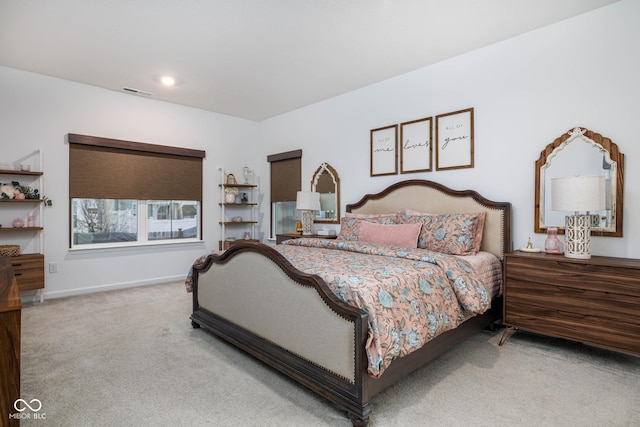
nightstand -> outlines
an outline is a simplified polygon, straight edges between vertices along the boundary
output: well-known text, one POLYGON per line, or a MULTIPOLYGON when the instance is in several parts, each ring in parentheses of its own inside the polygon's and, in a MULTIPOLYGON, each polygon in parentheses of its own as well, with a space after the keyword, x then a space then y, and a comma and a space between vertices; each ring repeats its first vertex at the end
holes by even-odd
POLYGON ((504 304, 503 321, 507 329, 500 344, 516 329, 520 329, 632 354, 640 355, 640 260, 634 259, 594 256, 590 259, 574 259, 558 255, 539 253, 512 252, 504 255, 504 304))
POLYGON ((338 235, 320 235, 316 234, 308 235, 303 235, 299 233, 285 233, 281 234, 276 234, 276 243, 279 244, 286 240, 304 238, 330 239, 336 239, 338 235))

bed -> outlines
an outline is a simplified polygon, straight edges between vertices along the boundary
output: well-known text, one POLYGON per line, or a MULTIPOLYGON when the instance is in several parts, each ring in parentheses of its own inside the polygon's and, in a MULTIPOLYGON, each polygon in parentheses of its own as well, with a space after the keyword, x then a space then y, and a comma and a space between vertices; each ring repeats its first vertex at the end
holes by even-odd
MULTIPOLYGON (((238 244, 221 253, 210 254, 194 263, 187 284, 193 295, 192 327, 202 327, 326 398, 345 412, 354 426, 367 426, 372 410, 370 400, 383 390, 481 330, 490 327, 502 317, 502 302, 499 289, 486 299, 484 287, 476 285, 475 266, 468 270, 468 263, 455 261, 462 258, 414 248, 404 250, 395 244, 389 246, 367 241, 349 237, 347 220, 357 224, 372 223, 376 226, 366 225, 367 235, 387 225, 391 226, 423 214, 443 217, 447 214, 482 214, 481 238, 473 243, 481 253, 497 259, 501 286, 501 261, 510 241, 510 203, 490 201, 471 190, 455 191, 433 181, 409 180, 396 183, 376 194, 368 194, 355 204, 348 205, 338 240, 294 239, 276 247, 250 242, 238 244), (441 268, 429 262, 433 258, 447 260, 445 275, 464 277, 463 284, 437 285, 443 280, 421 281, 419 288, 424 294, 442 288, 449 299, 456 288, 475 289, 480 291, 460 304, 462 313, 449 316, 445 312, 427 311, 427 302, 410 305, 414 310, 432 316, 424 322, 428 337, 418 337, 411 326, 387 327, 385 318, 373 316, 372 308, 362 304, 356 305, 337 286, 346 285, 352 276, 340 276, 335 260, 337 245, 346 250, 348 267, 375 272, 377 280, 395 287, 410 275, 405 264, 393 268, 395 262, 386 251, 397 251, 417 268, 431 273, 441 268), (367 268, 364 259, 379 263, 390 263, 388 267, 367 268), (387 216, 395 218, 396 223, 369 219, 387 216), (402 334, 402 345, 389 349, 389 342, 398 344, 402 334), (313 259, 325 264, 310 266, 313 259), (437 332, 432 326, 448 326, 437 332), (453 264, 463 267, 456 273, 453 264), (470 308, 476 303, 484 307, 470 308)), ((376 303, 384 309, 395 310, 396 301, 413 299, 405 287, 406 298, 377 289, 376 303)))

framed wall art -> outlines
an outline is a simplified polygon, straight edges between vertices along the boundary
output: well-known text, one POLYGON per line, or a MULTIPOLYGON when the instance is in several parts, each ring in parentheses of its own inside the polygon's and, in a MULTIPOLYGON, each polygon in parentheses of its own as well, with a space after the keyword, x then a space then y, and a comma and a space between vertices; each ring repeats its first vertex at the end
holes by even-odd
POLYGON ((398 125, 394 125, 371 130, 370 133, 370 176, 392 175, 397 174, 397 137, 398 125))
POLYGON ((400 139, 401 143, 400 150, 400 173, 428 172, 432 171, 432 118, 428 117, 400 124, 400 139))
POLYGON ((466 109, 436 116, 436 170, 442 170, 468 168, 474 168, 474 112, 473 108, 466 109))

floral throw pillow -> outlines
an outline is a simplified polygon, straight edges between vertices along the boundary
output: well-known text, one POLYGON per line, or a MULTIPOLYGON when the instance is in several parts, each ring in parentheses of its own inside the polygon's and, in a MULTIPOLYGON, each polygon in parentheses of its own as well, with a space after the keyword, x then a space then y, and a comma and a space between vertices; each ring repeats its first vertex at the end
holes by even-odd
POLYGON ((399 216, 403 223, 423 223, 418 239, 418 247, 444 253, 456 255, 475 255, 480 249, 485 219, 485 212, 456 214, 431 214, 409 211, 399 216))
POLYGON ((399 217, 399 213, 394 213, 392 214, 346 214, 341 221, 341 228, 336 240, 353 241, 358 241, 361 231, 361 225, 364 223, 371 223, 392 225, 400 222, 399 217))

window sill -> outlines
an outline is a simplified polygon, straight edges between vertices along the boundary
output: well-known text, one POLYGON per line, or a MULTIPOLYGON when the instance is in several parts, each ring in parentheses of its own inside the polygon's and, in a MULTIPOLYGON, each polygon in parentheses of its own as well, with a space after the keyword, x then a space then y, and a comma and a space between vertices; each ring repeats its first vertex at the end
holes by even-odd
POLYGON ((129 249, 134 249, 158 247, 160 246, 165 247, 168 245, 202 244, 204 244, 204 241, 199 239, 179 239, 181 240, 147 241, 149 242, 121 243, 99 244, 94 244, 83 246, 77 246, 69 248, 69 251, 74 252, 82 252, 96 250, 106 250, 129 249))

